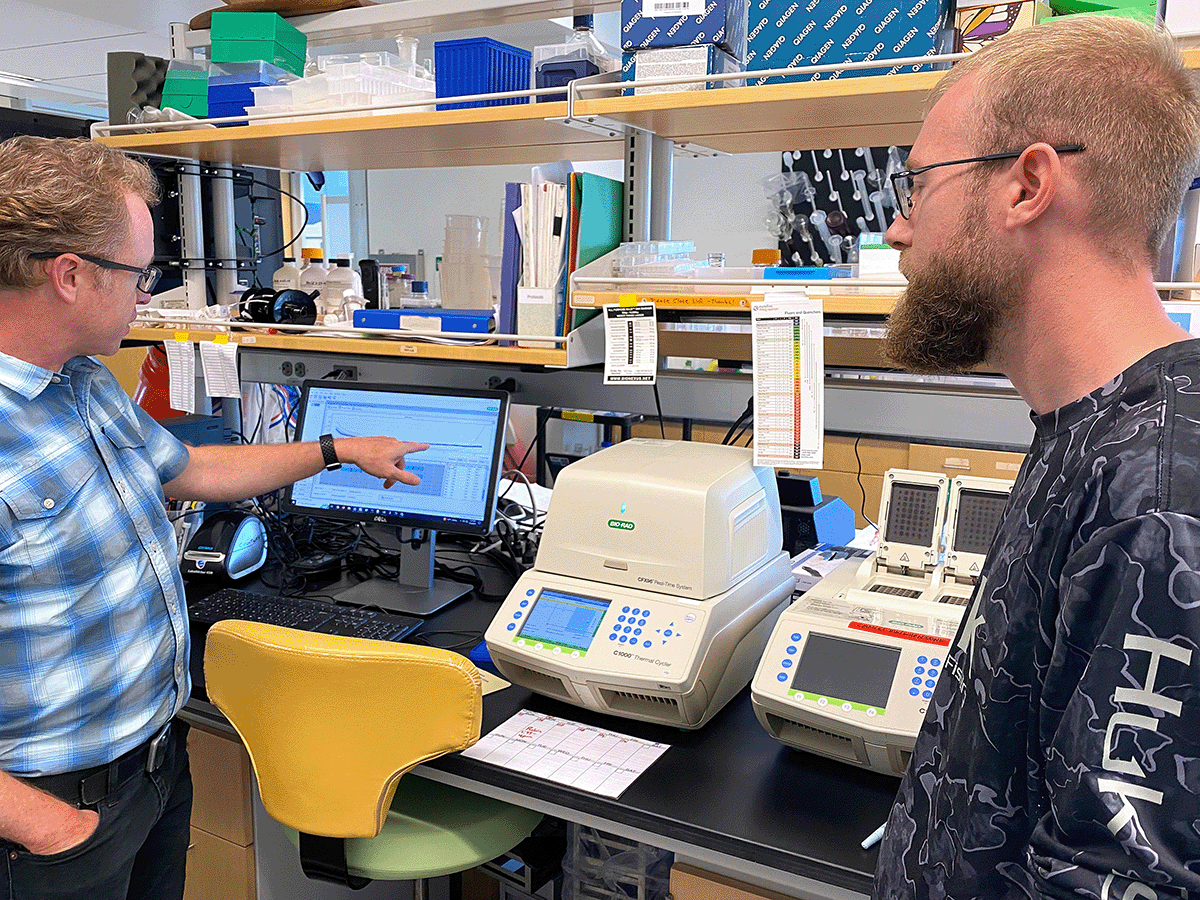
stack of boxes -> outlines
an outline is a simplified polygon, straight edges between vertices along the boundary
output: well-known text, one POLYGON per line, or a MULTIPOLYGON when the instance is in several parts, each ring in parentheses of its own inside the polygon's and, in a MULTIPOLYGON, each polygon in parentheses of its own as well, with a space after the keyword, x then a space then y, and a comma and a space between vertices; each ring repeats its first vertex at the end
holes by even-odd
MULTIPOLYGON (((256 62, 228 62, 212 68, 208 81, 208 117, 216 118, 246 115, 247 108, 254 105, 253 88, 283 84, 296 79, 293 74, 272 64, 260 61, 256 62)), ((240 123, 217 123, 227 125, 240 123)))
MULTIPOLYGON (((903 3, 893 0, 752 0, 745 65, 748 71, 937 55, 952 52, 954 44, 954 0, 913 0, 903 3)), ((750 85, 888 74, 944 68, 931 63, 783 76, 748 78, 750 85)))
POLYGON ((249 62, 262 61, 285 70, 297 76, 303 76, 307 46, 307 37, 275 12, 235 12, 219 11, 212 14, 210 59, 215 63, 249 62))
MULTIPOLYGON (((623 81, 683 75, 697 75, 785 68, 927 56, 953 52, 955 0, 756 0, 622 0, 623 81)), ((827 79, 855 75, 878 75, 945 67, 919 63, 801 75, 748 77, 744 83, 761 84, 827 79)), ((738 79, 681 86, 625 88, 624 94, 690 89, 700 90, 743 83, 738 79)))
MULTIPOLYGON (((622 81, 740 72, 746 49, 747 0, 622 0, 622 81)), ((681 85, 626 88, 624 94, 644 94, 668 91, 709 89, 740 84, 741 80, 725 80, 681 85)))
POLYGON ((172 108, 196 118, 202 118, 208 116, 208 88, 209 64, 204 61, 171 60, 164 78, 160 109, 172 108))
POLYGON ((223 117, 244 115, 247 107, 253 105, 252 87, 278 85, 303 74, 307 40, 305 36, 276 13, 218 11, 212 14, 210 62, 171 60, 164 82, 161 108, 174 108, 195 117, 223 117))

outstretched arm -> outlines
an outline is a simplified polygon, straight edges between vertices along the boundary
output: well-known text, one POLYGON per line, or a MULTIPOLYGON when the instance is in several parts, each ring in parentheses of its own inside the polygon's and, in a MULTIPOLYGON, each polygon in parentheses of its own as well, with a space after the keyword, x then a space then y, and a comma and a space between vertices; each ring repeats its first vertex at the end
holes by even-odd
MULTIPOLYGON (((236 501, 269 492, 320 472, 323 467, 323 458, 317 441, 291 444, 239 445, 208 445, 189 448, 189 463, 182 473, 163 487, 167 495, 179 499, 211 501, 236 501)), ((426 450, 429 444, 399 441, 391 436, 335 438, 334 446, 339 459, 383 480, 386 489, 398 482, 410 485, 420 484, 420 478, 404 469, 405 455, 426 450)))

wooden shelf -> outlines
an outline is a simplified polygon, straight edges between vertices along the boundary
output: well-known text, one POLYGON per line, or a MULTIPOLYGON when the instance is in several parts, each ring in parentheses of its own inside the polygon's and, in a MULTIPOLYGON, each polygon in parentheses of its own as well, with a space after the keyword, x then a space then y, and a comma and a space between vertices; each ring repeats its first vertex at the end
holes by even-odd
POLYGON ((441 167, 504 164, 532 164, 560 159, 585 160, 620 158, 623 153, 623 134, 607 136, 567 126, 557 119, 566 115, 566 102, 556 102, 424 112, 408 112, 274 123, 149 134, 127 134, 98 138, 102 143, 131 152, 300 172, 441 167))
MULTIPOLYGON (((634 291, 576 291, 571 298, 571 308, 599 308, 608 304, 618 304, 620 296, 633 293, 639 302, 651 302, 663 310, 706 312, 748 312, 753 302, 763 299, 763 295, 704 294, 700 293, 688 294, 650 293, 634 291)), ((885 316, 890 314, 896 300, 896 295, 861 294, 857 295, 835 295, 820 297, 825 315, 844 315, 855 314, 885 316)), ((776 285, 777 289, 786 290, 784 285, 776 285)))
MULTIPOLYGON (((400 113, 138 135, 128 134, 99 138, 103 143, 133 152, 294 171, 385 169, 543 162, 563 158, 586 160, 618 158, 623 154, 623 134, 598 133, 565 125, 566 102, 400 113)), ((649 130, 678 143, 690 142, 729 153, 911 143, 918 131, 925 98, 942 73, 919 73, 901 75, 594 99, 576 104, 577 118, 602 117, 649 130)))
POLYGON ((193 341, 210 340, 217 335, 227 335, 232 342, 247 348, 282 349, 421 359, 432 359, 561 367, 566 365, 566 351, 562 349, 543 349, 495 346, 447 345, 385 337, 345 337, 279 333, 272 334, 264 331, 215 330, 207 327, 180 328, 168 327, 134 326, 126 337, 125 342, 158 342, 172 339, 177 332, 186 332, 193 341))
POLYGON ((578 117, 601 116, 648 130, 679 143, 693 143, 728 153, 759 152, 858 146, 910 145, 919 131, 926 98, 944 72, 928 72, 793 83, 594 99, 576 104, 578 117))
MULTIPOLYGON (((590 160, 620 158, 623 152, 623 135, 579 129, 563 124, 567 103, 561 102, 425 112, 415 112, 141 135, 121 135, 101 139, 105 144, 134 152, 293 171, 386 169, 545 162, 557 159, 590 160)), ((911 144, 918 133, 928 93, 944 73, 927 72, 697 91, 685 91, 630 97, 606 97, 581 101, 574 107, 577 118, 606 118, 648 130, 679 143, 692 143, 729 153, 911 144)), ((1200 70, 1200 47, 1181 51, 1188 67, 1200 70)))
MULTIPOLYGON (((578 118, 603 117, 649 130, 678 144, 692 143, 727 153, 782 151, 864 146, 910 145, 919 133, 930 91, 946 72, 939 71, 729 88, 714 90, 665 93, 628 97, 603 97, 576 103, 575 113, 578 118)), ((1200 47, 1180 50, 1188 68, 1200 71, 1200 47)))

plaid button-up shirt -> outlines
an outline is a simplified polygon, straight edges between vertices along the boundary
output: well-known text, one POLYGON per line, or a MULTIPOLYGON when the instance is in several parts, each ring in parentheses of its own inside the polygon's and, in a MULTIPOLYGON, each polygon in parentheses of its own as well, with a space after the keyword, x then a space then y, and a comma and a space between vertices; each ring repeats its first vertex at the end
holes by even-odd
POLYGON ((173 528, 164 511, 162 484, 181 474, 188 462, 188 449, 131 402, 112 375, 93 358, 75 357, 58 374, 0 353, 0 770, 23 776, 54 774, 106 763, 151 737, 185 702, 189 691, 187 619, 173 528))

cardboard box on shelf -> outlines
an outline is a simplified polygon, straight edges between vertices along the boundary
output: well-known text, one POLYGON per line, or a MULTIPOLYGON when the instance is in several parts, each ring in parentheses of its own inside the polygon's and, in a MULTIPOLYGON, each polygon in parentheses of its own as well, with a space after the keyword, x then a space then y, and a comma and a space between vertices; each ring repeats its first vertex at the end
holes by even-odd
POLYGON ((813 0, 805 5, 794 0, 760 0, 754 4, 748 27, 748 41, 745 64, 748 71, 848 62, 882 61, 883 67, 798 75, 748 78, 749 85, 876 75, 941 68, 945 65, 924 64, 901 67, 885 65, 888 59, 935 55, 952 52, 954 41, 952 0, 916 0, 902 5, 894 0, 865 0, 854 7, 838 0, 813 0))
POLYGON ((747 0, 621 0, 621 49, 627 51, 656 47, 673 47, 709 44, 720 46, 739 60, 745 57, 748 9, 747 0))
POLYGON ((676 862, 671 868, 670 877, 670 896, 677 900, 786 900, 785 896, 776 892, 755 886, 721 875, 676 862))
POLYGON ((1031 27, 1052 16, 1053 12, 1046 0, 1009 0, 1009 2, 960 4, 955 15, 956 25, 955 52, 974 52, 982 48, 992 41, 1009 33, 1031 27))
MULTIPOLYGON (((628 81, 675 77, 733 73, 742 71, 742 65, 728 53, 716 46, 710 44, 684 47, 655 48, 623 53, 621 81, 628 81)), ((651 85, 622 89, 623 96, 682 91, 697 91, 739 86, 745 83, 743 78, 667 85, 651 85)))
POLYGON ((950 446, 910 443, 908 468, 921 471, 940 472, 950 475, 968 475, 1015 480, 1024 459, 1024 453, 990 450, 984 450, 950 446))

